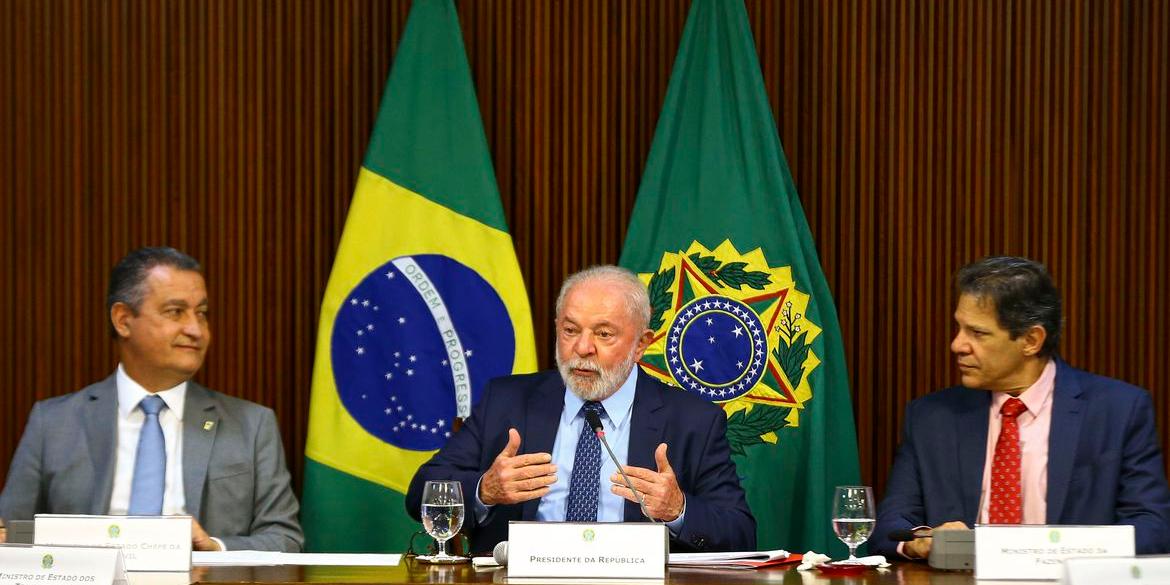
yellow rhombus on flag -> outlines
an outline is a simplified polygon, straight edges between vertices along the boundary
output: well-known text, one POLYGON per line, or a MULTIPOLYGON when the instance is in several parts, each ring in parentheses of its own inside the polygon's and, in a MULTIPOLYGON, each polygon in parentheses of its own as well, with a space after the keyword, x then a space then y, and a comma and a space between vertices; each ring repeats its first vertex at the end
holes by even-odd
POLYGON ((502 209, 455 10, 451 0, 415 0, 388 82, 322 304, 313 378, 302 515, 308 549, 317 552, 403 551, 418 525, 406 515, 403 498, 413 474, 450 436, 455 418, 468 416, 485 383, 495 376, 534 371, 536 362, 529 304, 502 209))

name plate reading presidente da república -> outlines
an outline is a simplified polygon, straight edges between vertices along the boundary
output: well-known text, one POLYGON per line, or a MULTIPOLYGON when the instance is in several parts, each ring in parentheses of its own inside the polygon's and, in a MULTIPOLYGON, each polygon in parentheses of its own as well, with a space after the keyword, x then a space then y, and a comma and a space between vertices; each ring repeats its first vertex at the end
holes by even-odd
POLYGON ((191 567, 191 550, 192 518, 188 516, 116 516, 39 514, 35 516, 34 539, 37 544, 117 546, 121 549, 127 571, 189 571, 191 567))
POLYGON ((1034 579, 1055 580, 1061 578, 1065 559, 1083 557, 1133 557, 1135 553, 1135 539, 1133 526, 981 525, 975 527, 975 579, 1034 579))
POLYGON ((589 523, 567 522, 530 522, 514 521, 509 523, 508 578, 597 578, 664 579, 668 555, 669 537, 667 526, 660 523, 589 523))
POLYGON ((128 585, 120 548, 112 547, 56 546, 17 544, 0 544, 0 585, 128 585))

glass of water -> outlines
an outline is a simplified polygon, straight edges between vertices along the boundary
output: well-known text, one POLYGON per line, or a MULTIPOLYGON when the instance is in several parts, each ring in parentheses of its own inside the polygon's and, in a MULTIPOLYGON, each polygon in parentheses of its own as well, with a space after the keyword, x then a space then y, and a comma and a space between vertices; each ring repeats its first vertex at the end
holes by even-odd
POLYGON ((433 563, 456 563, 465 562, 469 559, 464 557, 449 555, 447 551, 447 541, 456 535, 462 526, 464 515, 464 503, 460 481, 442 481, 430 480, 425 483, 422 499, 422 522, 425 529, 438 543, 439 552, 434 555, 416 557, 421 561, 433 563))
POLYGON ((875 516, 872 489, 868 486, 839 486, 835 488, 832 523, 835 534, 849 549, 849 560, 856 560, 855 551, 859 545, 867 541, 875 524, 875 516))

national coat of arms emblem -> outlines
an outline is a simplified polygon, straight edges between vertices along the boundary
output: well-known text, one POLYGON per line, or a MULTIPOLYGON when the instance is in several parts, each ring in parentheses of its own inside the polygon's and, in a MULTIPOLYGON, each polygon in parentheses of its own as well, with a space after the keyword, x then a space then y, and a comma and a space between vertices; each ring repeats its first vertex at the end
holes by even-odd
POLYGON ((741 254, 728 239, 711 251, 695 241, 684 251, 664 254, 657 272, 638 275, 648 286, 652 309, 649 327, 656 333, 640 363, 648 373, 721 406, 728 415, 728 438, 733 454, 743 454, 746 446, 778 442, 777 432, 787 426, 799 426, 800 412, 813 393, 807 377, 821 362, 811 346, 822 330, 808 317, 809 295, 799 290, 789 266, 771 267, 760 249, 741 254))

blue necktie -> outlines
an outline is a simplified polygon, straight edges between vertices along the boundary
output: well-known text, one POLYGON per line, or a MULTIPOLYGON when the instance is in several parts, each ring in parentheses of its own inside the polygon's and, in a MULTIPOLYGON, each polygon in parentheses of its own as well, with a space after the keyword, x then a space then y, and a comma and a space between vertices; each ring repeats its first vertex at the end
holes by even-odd
MULTIPOLYGON (((583 422, 575 453, 567 503, 565 520, 572 522, 596 522, 600 487, 601 445, 594 431, 587 422, 583 422)), ((599 416, 605 413, 602 405, 595 401, 587 401, 582 408, 582 417, 586 410, 595 411, 599 416)))
POLYGON ((164 437, 159 420, 159 413, 167 406, 161 397, 150 395, 142 400, 139 406, 145 414, 145 420, 142 427, 136 455, 128 515, 161 515, 165 483, 166 457, 164 437))

